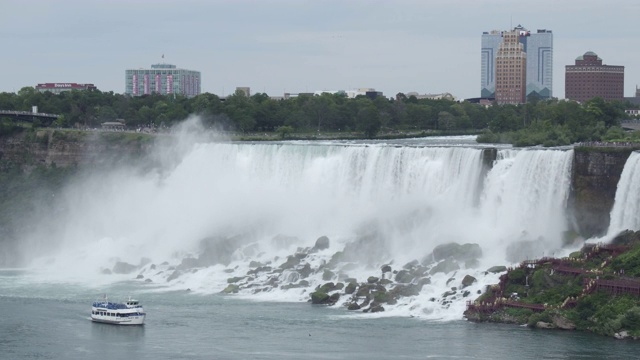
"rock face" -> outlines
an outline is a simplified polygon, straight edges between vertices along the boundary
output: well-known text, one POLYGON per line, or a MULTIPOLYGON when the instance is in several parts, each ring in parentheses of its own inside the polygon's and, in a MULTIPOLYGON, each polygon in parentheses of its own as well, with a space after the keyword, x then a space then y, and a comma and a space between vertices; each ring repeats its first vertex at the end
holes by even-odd
POLYGON ((574 157, 572 169, 572 191, 569 198, 569 205, 573 212, 578 232, 585 237, 590 237, 604 234, 609 226, 610 218, 610 212, 613 206, 618 182, 627 159, 634 148, 627 147, 619 148, 578 148, 574 148, 574 157))
POLYGON ((108 161, 116 161, 129 157, 142 155, 151 149, 153 135, 146 134, 126 133, 122 132, 64 131, 52 129, 37 130, 33 139, 27 131, 10 136, 0 136, 0 159, 23 165, 43 165, 50 166, 54 164, 59 167, 65 167, 86 164, 99 164, 108 161))

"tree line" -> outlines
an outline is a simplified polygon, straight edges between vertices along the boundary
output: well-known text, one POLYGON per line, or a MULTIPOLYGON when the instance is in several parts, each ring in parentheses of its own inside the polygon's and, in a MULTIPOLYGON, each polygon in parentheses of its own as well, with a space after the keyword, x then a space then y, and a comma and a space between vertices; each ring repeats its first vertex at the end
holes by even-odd
POLYGON ((619 135, 619 122, 624 116, 625 104, 595 98, 583 104, 560 100, 532 100, 525 104, 484 106, 464 101, 421 99, 400 93, 393 99, 380 96, 373 99, 362 95, 352 99, 343 94, 302 95, 286 99, 273 99, 263 92, 248 96, 240 90, 223 99, 214 94, 206 93, 190 98, 179 95, 165 95, 154 94, 136 97, 97 90, 63 92, 59 94, 48 92, 41 93, 31 87, 24 87, 16 93, 0 93, 0 110, 30 111, 33 106, 38 106, 38 111, 62 115, 51 126, 66 128, 99 128, 102 123, 123 119, 128 128, 153 127, 169 127, 185 119, 191 114, 198 114, 206 127, 243 133, 283 131, 297 133, 320 132, 357 133, 364 137, 373 138, 381 132, 443 132, 447 133, 481 131, 480 141, 513 143, 519 145, 543 144, 560 145, 581 141, 598 141, 613 133, 619 135))

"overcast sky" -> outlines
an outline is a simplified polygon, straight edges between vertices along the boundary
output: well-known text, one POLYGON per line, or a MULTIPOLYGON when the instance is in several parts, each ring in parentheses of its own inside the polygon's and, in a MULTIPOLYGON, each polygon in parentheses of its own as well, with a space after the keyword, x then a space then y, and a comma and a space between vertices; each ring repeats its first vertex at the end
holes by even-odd
POLYGON ((564 67, 587 51, 595 51, 608 65, 625 65, 625 96, 634 96, 636 84, 640 84, 640 0, 537 0, 533 1, 493 0, 326 0, 154 0, 0 0, 0 66, 4 74, 0 78, 0 92, 14 92, 23 87, 46 82, 94 83, 101 91, 125 92, 125 69, 147 68, 152 64, 163 62, 202 72, 202 92, 228 96, 238 86, 250 86, 252 93, 263 92, 273 96, 319 90, 346 90, 363 87, 374 88, 389 97, 401 92, 437 93, 448 92, 459 98, 478 97, 480 93, 480 61, 481 35, 483 31, 502 30, 521 24, 530 30, 551 29, 554 34, 553 96, 564 99, 564 67))

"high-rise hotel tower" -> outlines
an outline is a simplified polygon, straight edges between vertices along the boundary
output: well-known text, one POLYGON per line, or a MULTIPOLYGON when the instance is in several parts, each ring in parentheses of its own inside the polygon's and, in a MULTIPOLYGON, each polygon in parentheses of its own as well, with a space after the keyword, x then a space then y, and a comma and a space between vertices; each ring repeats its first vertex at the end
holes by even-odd
MULTIPOLYGON (((510 32, 517 32, 519 41, 523 46, 526 57, 526 97, 532 96, 536 96, 540 98, 550 98, 554 95, 552 93, 553 71, 553 35, 551 30, 539 29, 536 33, 532 33, 520 25, 518 25, 510 32)), ((483 32, 482 37, 481 60, 481 96, 489 98, 496 97, 496 80, 497 74, 496 59, 500 45, 504 40, 503 35, 508 32, 494 30, 490 32, 483 32)))
POLYGON ((172 64, 152 64, 150 69, 128 69, 125 73, 125 93, 134 96, 148 95, 153 93, 165 95, 176 94, 183 95, 187 97, 193 97, 201 94, 201 75, 199 71, 180 69, 172 64))
POLYGON ((526 102, 526 94, 527 74, 526 70, 527 58, 523 45, 519 40, 520 35, 518 30, 502 33, 502 41, 499 46, 496 57, 495 66, 496 77, 495 86, 495 99, 498 104, 518 104, 526 102))

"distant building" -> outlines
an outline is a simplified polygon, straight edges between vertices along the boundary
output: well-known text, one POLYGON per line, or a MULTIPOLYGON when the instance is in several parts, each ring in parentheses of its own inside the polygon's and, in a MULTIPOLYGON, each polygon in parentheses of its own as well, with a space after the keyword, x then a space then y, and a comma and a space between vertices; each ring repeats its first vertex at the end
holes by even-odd
POLYGON ((498 104, 520 104, 526 102, 526 77, 527 73, 526 68, 527 55, 524 50, 524 46, 519 40, 521 33, 517 28, 513 31, 507 32, 503 32, 502 39, 496 57, 496 61, 495 72, 496 76, 495 89, 495 99, 498 104))
MULTIPOLYGON (((519 36, 518 40, 523 44, 524 50, 527 55, 526 72, 526 97, 535 96, 541 98, 550 98, 554 95, 552 94, 553 74, 553 34, 551 30, 543 29, 538 29, 536 33, 532 33, 520 25, 518 25, 511 31, 516 31, 519 36)), ((482 33, 481 52, 481 98, 491 98, 495 97, 496 84, 496 59, 499 47, 503 40, 504 31, 492 30, 494 31, 482 33)))
POLYGON ((636 85, 635 97, 625 97, 624 100, 628 102, 637 106, 640 106, 640 88, 636 85))
POLYGON ((157 94, 166 95, 176 94, 191 97, 201 94, 201 73, 197 71, 177 68, 176 65, 166 64, 152 64, 150 69, 129 69, 125 71, 125 93, 132 96, 148 95, 153 93, 157 94))
POLYGON ((243 92, 247 98, 251 96, 250 87, 236 87, 236 92, 239 91, 243 92))
POLYGON ((616 100, 623 101, 624 97, 624 66, 603 65, 602 59, 594 52, 588 51, 583 55, 576 58, 575 65, 566 65, 565 80, 565 98, 580 102, 584 102, 595 97, 600 97, 606 100, 616 100))
POLYGON ((51 92, 57 94, 67 91, 76 90, 97 90, 96 86, 93 84, 64 83, 43 83, 36 86, 35 85, 35 89, 40 92, 51 92))
POLYGON ((448 92, 436 94, 419 94, 416 92, 409 92, 404 95, 408 98, 412 96, 414 96, 418 99, 425 99, 438 100, 442 99, 454 101, 456 100, 456 97, 449 93, 448 92))

